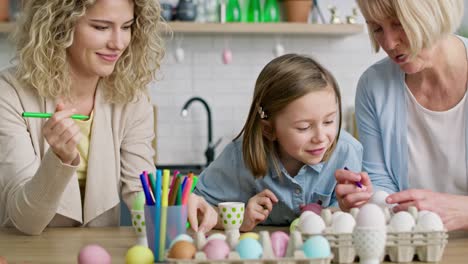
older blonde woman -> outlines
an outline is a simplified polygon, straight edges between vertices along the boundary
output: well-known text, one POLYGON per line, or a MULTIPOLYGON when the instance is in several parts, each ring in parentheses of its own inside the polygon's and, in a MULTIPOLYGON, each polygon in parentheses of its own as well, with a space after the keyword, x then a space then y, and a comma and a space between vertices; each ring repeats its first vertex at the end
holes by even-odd
MULTIPOLYGON (((0 147, 0 226, 14 226, 26 234, 39 234, 48 226, 113 226, 119 224, 119 209, 120 195, 129 206, 141 186, 138 176, 142 170, 154 171, 152 141, 154 136, 151 105, 146 86, 154 78, 164 52, 158 32, 161 26, 158 1, 134 0, 36 0, 26 2, 25 9, 14 36, 17 44, 17 65, 0 73, 0 147), (21 112, 54 112, 50 119, 24 119, 21 112), (88 115, 89 119, 82 121, 71 120, 73 114, 88 115)), ((191 210, 216 214, 203 199, 195 196, 190 205, 191 210)), ((208 229, 216 223, 202 222, 208 229)), ((197 223, 191 223, 197 229, 197 223)))
POLYGON ((360 139, 364 148, 363 169, 369 173, 355 174, 341 170, 336 173, 338 183, 336 191, 340 205, 343 209, 359 206, 368 200, 373 190, 380 189, 392 193, 387 199, 387 203, 396 203, 395 211, 405 210, 410 206, 415 206, 420 210, 430 210, 439 214, 448 230, 468 229, 468 177, 467 172, 468 128, 468 102, 466 98, 468 77, 468 40, 453 34, 462 20, 464 7, 463 0, 357 0, 358 4, 367 22, 371 41, 376 51, 382 48, 388 57, 378 62, 365 71, 358 84, 356 99, 356 113, 360 139), (359 180, 365 182, 367 186, 361 190, 351 183, 359 180))

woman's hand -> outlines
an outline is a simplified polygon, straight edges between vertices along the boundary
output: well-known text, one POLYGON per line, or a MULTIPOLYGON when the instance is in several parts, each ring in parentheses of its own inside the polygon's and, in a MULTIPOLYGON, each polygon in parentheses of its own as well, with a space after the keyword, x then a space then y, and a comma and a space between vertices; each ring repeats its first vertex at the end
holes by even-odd
POLYGON ((188 219, 190 223, 192 229, 197 232, 209 232, 212 228, 216 226, 217 222, 218 215, 216 211, 204 198, 192 193, 191 192, 188 202, 188 219), (201 220, 200 226, 198 224, 200 218, 201 220))
POLYGON ((75 112, 74 110, 66 109, 65 110, 63 102, 56 105, 56 110, 52 117, 48 119, 42 129, 42 131, 47 141, 54 153, 58 156, 62 163, 75 166, 78 165, 79 159, 79 154, 77 147, 82 135, 81 135, 79 126, 70 118, 75 112))
POLYGON ((464 229, 468 229, 468 197, 466 196, 434 192, 429 190, 413 189, 409 189, 407 190, 392 194, 387 197, 386 202, 390 204, 396 203, 397 205, 393 209, 395 212, 407 210, 409 206, 414 206, 419 210, 427 210, 436 213, 441 217, 445 227, 448 231, 464 229))
POLYGON ((247 232, 245 231, 250 231, 259 223, 266 220, 273 208, 273 204, 277 203, 278 200, 274 193, 267 189, 250 198, 244 213, 244 219, 239 231, 247 232))
POLYGON ((340 208, 344 211, 348 211, 352 208, 356 207, 360 207, 369 201, 372 195, 373 191, 372 184, 369 177, 366 172, 355 173, 348 170, 341 169, 336 171, 335 175, 337 183, 335 190, 336 195, 340 208), (356 185, 356 182, 361 182, 362 189, 356 185))

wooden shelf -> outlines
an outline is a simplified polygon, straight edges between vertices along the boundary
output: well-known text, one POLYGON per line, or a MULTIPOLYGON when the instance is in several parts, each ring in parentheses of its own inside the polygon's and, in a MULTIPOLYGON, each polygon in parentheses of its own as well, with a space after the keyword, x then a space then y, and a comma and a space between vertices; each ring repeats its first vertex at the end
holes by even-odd
POLYGON ((0 33, 7 33, 12 31, 14 27, 14 23, 10 22, 0 22, 0 33))
POLYGON ((348 35, 357 34, 363 32, 364 28, 362 24, 315 24, 293 23, 227 23, 223 24, 217 23, 203 23, 181 22, 170 22, 169 25, 175 33, 191 33, 195 34, 199 33, 234 34, 284 34, 323 35, 348 35))
MULTIPOLYGON (((364 27, 362 24, 313 24, 291 23, 227 23, 223 24, 217 23, 205 23, 183 22, 171 22, 167 24, 171 30, 175 33, 200 34, 290 34, 313 35, 330 35, 334 36, 358 34, 364 31, 364 27)), ((14 23, 0 23, 0 33, 6 33, 11 32, 14 27, 14 23)))

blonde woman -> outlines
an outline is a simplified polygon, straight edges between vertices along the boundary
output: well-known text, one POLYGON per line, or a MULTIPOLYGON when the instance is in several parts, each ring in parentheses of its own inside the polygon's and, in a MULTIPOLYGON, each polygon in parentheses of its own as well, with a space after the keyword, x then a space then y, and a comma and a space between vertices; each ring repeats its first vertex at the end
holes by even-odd
MULTIPOLYGON (((152 141, 154 135, 152 119, 152 109, 146 86, 154 78, 163 55, 161 37, 157 34, 160 27, 160 8, 157 1, 133 0, 36 0, 25 2, 26 6, 14 36, 17 46, 17 65, 0 73, 0 147, 0 226, 13 226, 27 234, 39 234, 48 226, 115 226, 119 224, 119 208, 120 196, 129 206, 141 186, 138 175, 143 170, 154 171, 152 141), (53 116, 47 119, 31 119, 22 117, 22 112, 52 112, 53 116), (71 119, 72 114, 87 115, 89 119, 80 121, 71 119)), ((208 208, 203 200, 196 197, 190 205, 196 208, 208 208)), ((208 213, 215 211, 200 210, 208 213)))
POLYGON ((347 182, 368 178, 366 174, 358 175, 343 171, 337 172, 337 192, 342 210, 358 206, 369 199, 373 188, 393 193, 387 199, 387 203, 396 204, 395 211, 405 210, 410 206, 416 206, 420 210, 429 210, 440 214, 447 230, 468 229, 468 176, 467 172, 468 129, 468 102, 466 97, 468 77, 468 40, 454 34, 462 19, 464 7, 463 0, 357 0, 358 4, 366 20, 372 44, 376 51, 382 49, 388 56, 365 71, 358 84, 356 99, 356 113, 360 139, 364 147, 363 170, 369 173, 373 186, 367 186, 368 192, 356 192, 356 188, 347 182))

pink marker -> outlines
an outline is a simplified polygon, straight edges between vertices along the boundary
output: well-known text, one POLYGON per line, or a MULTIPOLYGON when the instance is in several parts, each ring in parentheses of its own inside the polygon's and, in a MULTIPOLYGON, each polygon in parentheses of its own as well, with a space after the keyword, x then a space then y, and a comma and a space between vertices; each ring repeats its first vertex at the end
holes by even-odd
MULTIPOLYGON (((360 181, 356 181, 358 182, 355 182, 355 185, 360 188, 362 188, 362 185, 360 181)), ((348 171, 350 170, 345 166, 344 169, 348 171)))

